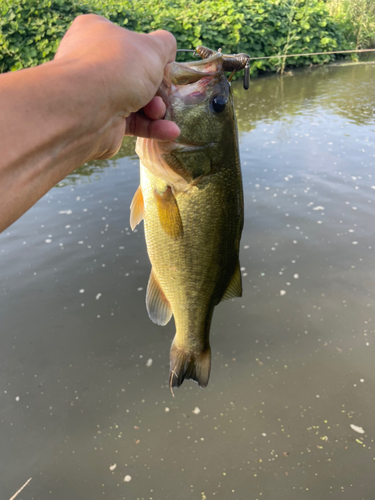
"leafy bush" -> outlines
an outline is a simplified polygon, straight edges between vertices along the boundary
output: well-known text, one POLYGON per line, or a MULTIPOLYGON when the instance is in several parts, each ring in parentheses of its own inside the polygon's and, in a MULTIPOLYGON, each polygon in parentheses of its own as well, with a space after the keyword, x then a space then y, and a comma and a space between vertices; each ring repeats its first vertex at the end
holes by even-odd
POLYGON ((73 0, 11 0, 0 1, 0 69, 4 71, 15 70, 32 66, 46 62, 52 59, 62 37, 72 21, 77 15, 89 12, 88 7, 73 0))
MULTIPOLYGON (((253 57, 270 56, 274 54, 286 55, 291 53, 331 51, 351 48, 345 39, 343 28, 330 17, 325 3, 318 0, 194 0, 188 2, 184 0, 165 1, 157 3, 153 0, 112 1, 104 0, 95 0, 96 9, 115 23, 143 32, 162 28, 170 31, 175 35, 179 48, 193 48, 201 44, 216 49, 220 47, 227 53, 246 52, 253 57)), ((310 57, 290 58, 286 59, 287 66, 300 66, 328 62, 336 57, 324 55, 310 57)), ((278 70, 284 67, 286 61, 277 57, 270 60, 253 61, 252 72, 259 70, 278 70)), ((93 0, 83 0, 88 5, 94 6, 93 0)), ((189 59, 191 56, 186 55, 179 60, 189 59)))
MULTIPOLYGON (((350 48, 345 39, 343 26, 330 18, 325 3, 319 0, 168 0, 161 1, 146 0, 4 0, 0 6, 0 70, 9 71, 42 63, 52 58, 60 40, 72 21, 78 14, 90 12, 99 13, 119 25, 135 31, 146 32, 162 28, 171 31, 176 37, 179 48, 193 48, 201 44, 214 49, 221 47, 223 52, 232 53, 245 52, 254 57, 278 55, 283 56, 291 53, 328 51, 350 48)), ((276 57, 268 60, 252 61, 252 72, 258 71, 284 69, 285 65, 298 66, 327 62, 335 56, 319 56, 291 58, 276 57)), ((190 59, 190 55, 179 55, 179 60, 190 59)))
POLYGON ((329 0, 327 4, 331 14, 337 21, 342 23, 343 27, 346 32, 348 38, 352 39, 355 42, 356 48, 364 48, 375 47, 375 4, 374 0, 329 0))

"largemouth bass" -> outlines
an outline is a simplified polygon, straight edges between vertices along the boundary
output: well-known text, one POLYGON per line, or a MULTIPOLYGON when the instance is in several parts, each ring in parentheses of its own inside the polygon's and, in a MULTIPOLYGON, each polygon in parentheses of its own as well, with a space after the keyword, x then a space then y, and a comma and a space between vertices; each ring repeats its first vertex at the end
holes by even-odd
POLYGON ((231 87, 222 69, 223 59, 219 53, 205 60, 186 63, 171 63, 167 65, 159 93, 167 105, 166 119, 174 121, 180 128, 182 134, 175 140, 167 143, 138 137, 136 151, 140 158, 141 182, 131 204, 131 224, 132 230, 143 218, 148 253, 152 266, 146 296, 146 306, 150 319, 158 325, 167 325, 173 313, 176 330, 170 353, 170 388, 179 387, 185 379, 193 379, 202 387, 206 387, 210 376, 211 356, 209 333, 214 307, 223 300, 243 295, 239 259, 239 247, 243 223, 243 195, 236 122, 231 87))

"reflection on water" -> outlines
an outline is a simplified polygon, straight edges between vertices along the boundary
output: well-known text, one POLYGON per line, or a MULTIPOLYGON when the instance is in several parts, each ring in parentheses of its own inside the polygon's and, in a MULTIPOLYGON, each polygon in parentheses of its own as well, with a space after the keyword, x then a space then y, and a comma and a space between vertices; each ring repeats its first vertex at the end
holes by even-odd
MULTIPOLYGON (((136 138, 132 137, 124 137, 121 147, 117 154, 109 160, 97 160, 86 163, 77 169, 63 180, 55 187, 64 187, 68 185, 74 185, 78 183, 82 183, 85 178, 90 183, 90 177, 101 172, 104 168, 111 167, 115 167, 118 165, 118 161, 122 158, 127 157, 135 159, 138 158, 135 152, 135 148, 136 138)), ((98 181, 101 177, 97 175, 94 179, 98 181)))
POLYGON ((315 499, 373 500, 375 380, 374 366, 375 246, 375 94, 373 65, 323 68, 254 80, 248 93, 236 84, 235 91, 244 181, 246 221, 240 251, 245 296, 218 305, 212 325, 213 368, 209 388, 202 390, 189 380, 172 398, 168 388, 169 347, 174 334, 173 324, 158 328, 148 319, 143 302, 150 269, 142 229, 132 233, 129 228, 129 205, 139 181, 138 163, 134 154, 134 140, 127 139, 116 159, 87 164, 46 195, 37 205, 0 237, 0 335, 0 497, 8 500, 29 477, 33 478, 19 498, 36 500, 115 499, 315 499))
POLYGON ((247 96, 245 91, 240 86, 236 87, 236 104, 240 130, 247 132, 255 127, 262 121, 272 122, 281 120, 287 124, 291 124, 299 116, 313 115, 322 111, 340 116, 358 125, 369 125, 374 124, 375 88, 373 80, 374 66, 369 64, 364 66, 332 67, 326 67, 299 72, 295 71, 292 76, 266 78, 258 79, 252 83, 251 97, 247 96), (343 85, 343 74, 345 74, 345 85, 343 85))

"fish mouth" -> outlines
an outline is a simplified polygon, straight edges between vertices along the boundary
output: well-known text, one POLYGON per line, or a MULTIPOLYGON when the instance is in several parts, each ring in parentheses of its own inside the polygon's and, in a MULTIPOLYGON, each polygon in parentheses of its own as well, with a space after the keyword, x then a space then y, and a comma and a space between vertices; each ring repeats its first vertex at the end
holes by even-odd
POLYGON ((210 80, 217 75, 218 75, 222 68, 224 61, 223 57, 221 53, 217 53, 206 59, 181 63, 174 62, 167 65, 164 74, 163 82, 167 87, 174 86, 188 85, 199 81, 203 78, 210 80))
POLYGON ((162 98, 168 110, 170 103, 170 98, 172 94, 178 95, 180 99, 184 100, 186 104, 197 104, 205 99, 207 87, 214 79, 219 78, 224 61, 221 53, 217 53, 207 59, 183 63, 173 62, 166 65, 162 82, 156 94, 162 98))

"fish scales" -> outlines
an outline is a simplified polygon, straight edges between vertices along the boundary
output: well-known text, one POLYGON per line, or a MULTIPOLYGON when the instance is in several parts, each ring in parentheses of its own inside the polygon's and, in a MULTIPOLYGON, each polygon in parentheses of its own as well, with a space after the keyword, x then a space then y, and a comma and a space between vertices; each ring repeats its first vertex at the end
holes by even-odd
MULTIPOLYGON (((203 387, 207 385, 210 372, 210 355, 209 332, 214 308, 222 299, 241 295, 242 291, 239 264, 239 246, 243 223, 243 197, 236 125, 229 85, 223 89, 223 79, 220 73, 220 85, 211 85, 214 93, 220 88, 226 95, 228 105, 227 118, 200 119, 194 115, 194 102, 190 109, 194 120, 199 120, 198 136, 184 129, 185 111, 180 101, 173 106, 164 95, 169 113, 168 119, 174 119, 181 129, 181 136, 176 140, 178 148, 143 139, 138 139, 137 151, 141 159, 141 183, 142 215, 144 219, 147 248, 152 267, 146 300, 149 314, 152 320, 159 324, 166 324, 173 313, 176 329, 176 335, 171 349, 170 387, 179 386, 186 377, 195 380, 203 387), (208 129, 208 140, 204 141, 207 128, 215 124, 220 129, 216 134, 208 129), (164 175, 164 169, 171 168, 171 172, 164 175)), ((133 200, 132 213, 136 211, 133 200)), ((212 69, 209 62, 205 69, 212 69)), ((208 94, 207 85, 203 88, 208 94)))

